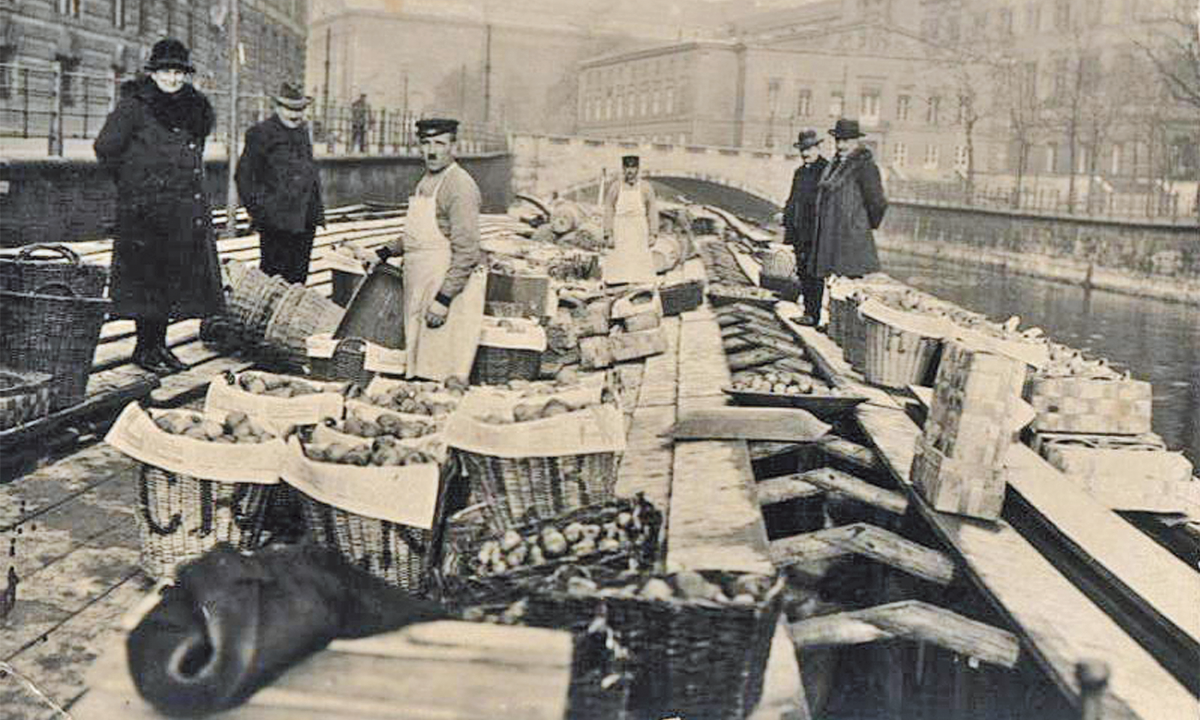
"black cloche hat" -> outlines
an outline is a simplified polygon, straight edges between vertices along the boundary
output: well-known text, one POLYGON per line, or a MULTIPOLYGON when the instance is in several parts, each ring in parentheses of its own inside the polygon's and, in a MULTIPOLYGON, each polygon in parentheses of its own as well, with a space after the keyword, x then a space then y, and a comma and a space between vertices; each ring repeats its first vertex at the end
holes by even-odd
POLYGON ((152 49, 150 57, 145 66, 146 70, 151 72, 162 69, 177 68, 189 73, 195 72, 195 68, 190 62, 190 53, 188 49, 181 41, 171 38, 165 38, 155 43, 152 49))

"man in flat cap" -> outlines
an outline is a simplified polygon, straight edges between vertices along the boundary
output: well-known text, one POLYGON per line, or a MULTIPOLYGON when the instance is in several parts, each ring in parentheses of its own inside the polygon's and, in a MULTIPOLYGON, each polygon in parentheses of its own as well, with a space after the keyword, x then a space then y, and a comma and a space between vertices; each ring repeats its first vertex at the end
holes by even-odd
POLYGON ((239 195, 260 235, 260 269, 266 274, 280 277, 290 283, 304 283, 307 279, 316 226, 324 224, 321 185, 305 120, 305 110, 311 101, 297 84, 284 82, 274 100, 274 114, 248 129, 235 175, 239 195))
POLYGON ((455 160, 458 121, 450 119, 432 118, 417 121, 417 135, 426 170, 409 200, 404 235, 377 251, 383 261, 395 253, 403 252, 406 351, 408 376, 437 380, 469 377, 482 327, 486 274, 480 242, 479 223, 481 196, 476 182, 455 160))
POLYGON ((878 271, 880 267, 872 231, 880 226, 888 204, 885 195, 879 170, 869 149, 861 144, 862 133, 856 120, 840 118, 829 132, 835 141, 836 155, 823 173, 817 189, 815 247, 806 260, 808 277, 826 277, 834 274, 847 277, 860 277, 878 271))
POLYGON ((622 181, 610 184, 605 193, 603 230, 606 240, 611 240, 613 248, 604 259, 603 280, 608 284, 639 283, 653 282, 656 276, 650 247, 657 235, 659 220, 654 191, 650 183, 640 180, 639 157, 632 155, 622 157, 622 181))
POLYGON ((790 193, 783 212, 783 222, 785 230, 785 242, 793 247, 796 257, 796 266, 803 296, 805 312, 798 322, 805 325, 815 326, 820 319, 825 278, 810 276, 807 272, 807 259, 814 245, 815 237, 817 188, 828 162, 821 154, 822 140, 815 129, 807 129, 800 132, 794 147, 800 151, 802 164, 795 170, 790 193))

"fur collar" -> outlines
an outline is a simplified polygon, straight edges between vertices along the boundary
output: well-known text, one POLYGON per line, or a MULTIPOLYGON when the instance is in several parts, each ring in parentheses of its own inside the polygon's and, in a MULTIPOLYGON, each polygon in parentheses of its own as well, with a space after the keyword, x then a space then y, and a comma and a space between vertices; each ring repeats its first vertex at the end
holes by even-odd
POLYGON ((874 160, 872 154, 868 148, 861 146, 848 154, 836 168, 833 167, 833 160, 830 160, 819 184, 824 188, 833 188, 841 185, 857 175, 858 170, 874 160))
POLYGON ((130 96, 145 104, 148 109, 158 122, 169 129, 180 128, 188 132, 197 139, 204 139, 211 131, 215 123, 214 111, 207 98, 190 83, 186 83, 177 93, 169 94, 162 92, 148 75, 144 77, 124 83, 121 88, 123 96, 130 96))

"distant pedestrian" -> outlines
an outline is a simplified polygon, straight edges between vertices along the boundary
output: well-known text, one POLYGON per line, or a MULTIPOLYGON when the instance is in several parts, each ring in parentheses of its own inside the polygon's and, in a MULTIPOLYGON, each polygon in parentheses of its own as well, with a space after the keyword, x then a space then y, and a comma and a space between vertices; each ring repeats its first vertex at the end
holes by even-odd
POLYGON ((210 316, 223 310, 223 296, 209 202, 204 185, 203 155, 206 138, 214 127, 215 115, 209 100, 188 82, 194 71, 188 48, 177 39, 162 39, 155 44, 145 69, 149 75, 122 84, 121 97, 93 144, 98 160, 114 177, 117 187, 117 236, 113 245, 110 294, 115 315, 135 319, 137 338, 132 360, 138 366, 160 375, 188 368, 166 347, 166 331, 170 320, 210 316))
POLYGON ((281 277, 291 283, 304 283, 307 279, 315 229, 324 222, 320 180, 305 120, 305 110, 312 101, 297 84, 285 82, 274 99, 275 111, 271 117, 253 126, 246 132, 244 147, 236 172, 238 193, 260 235, 260 268, 264 273, 281 277))
POLYGON ((365 93, 361 93, 358 98, 351 106, 351 151, 366 152, 368 125, 369 127, 371 109, 367 101, 365 93))
POLYGON ((829 162, 821 154, 822 140, 815 129, 807 129, 800 132, 794 147, 800 151, 802 165, 795 170, 790 193, 783 212, 783 222, 785 230, 785 241, 793 247, 796 258, 796 267, 803 297, 805 312, 798 322, 804 325, 816 326, 820 321, 825 277, 809 275, 808 260, 815 246, 816 218, 818 185, 829 162))
POLYGON ((856 120, 841 118, 829 132, 834 138, 837 153, 824 171, 818 185, 815 245, 807 260, 807 275, 812 278, 834 276, 859 277, 878 271, 880 267, 872 231, 881 225, 887 205, 879 170, 869 149, 857 141, 864 136, 856 120))

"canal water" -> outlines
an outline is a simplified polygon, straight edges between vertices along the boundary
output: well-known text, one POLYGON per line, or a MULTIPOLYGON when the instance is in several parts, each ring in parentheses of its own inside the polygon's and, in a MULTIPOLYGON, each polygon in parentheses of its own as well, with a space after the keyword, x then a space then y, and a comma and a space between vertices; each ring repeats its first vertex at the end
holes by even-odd
POLYGON ((1200 307, 1139 298, 1009 273, 1000 267, 880 251, 884 271, 897 279, 959 305, 1003 321, 1014 314, 1022 317, 1021 327, 1041 327, 1049 337, 1095 356, 1108 358, 1111 365, 1153 384, 1153 430, 1164 438, 1170 448, 1183 450, 1190 461, 1200 469, 1200 307))

